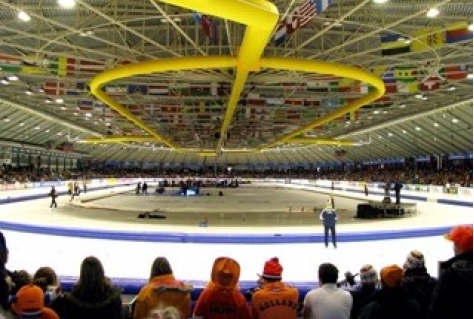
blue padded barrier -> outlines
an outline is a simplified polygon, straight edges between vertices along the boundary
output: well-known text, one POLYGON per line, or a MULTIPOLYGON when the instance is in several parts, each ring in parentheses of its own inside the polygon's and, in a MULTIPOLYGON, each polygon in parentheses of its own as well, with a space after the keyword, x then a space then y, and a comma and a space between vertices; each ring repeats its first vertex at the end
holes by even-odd
MULTIPOLYGON (((173 232, 150 232, 128 231, 99 230, 75 228, 66 228, 51 226, 34 225, 22 224, 0 221, 0 228, 4 230, 57 236, 113 240, 145 242, 191 243, 218 244, 284 244, 307 243, 322 243, 325 235, 316 233, 294 233, 272 234, 212 234, 173 232)), ((340 233, 338 236, 338 242, 355 242, 381 240, 388 240, 421 237, 438 236, 446 233, 452 228, 448 227, 436 227, 432 228, 393 230, 384 230, 365 232, 360 232, 340 233)))
MULTIPOLYGON (((142 279, 124 278, 111 278, 114 285, 121 288, 124 295, 137 295, 142 287, 147 284, 147 280, 142 279)), ((317 287, 317 282, 285 282, 285 283, 298 289, 300 293, 300 300, 306 295, 308 291, 317 287)), ((194 288, 191 294, 191 300, 196 301, 207 283, 203 281, 192 281, 184 280, 194 286, 194 288)), ((73 285, 77 282, 77 278, 73 277, 62 277, 60 278, 62 290, 67 292, 71 291, 73 285)), ((249 290, 257 286, 256 280, 254 281, 240 281, 239 284, 240 291, 244 294, 249 290)))
POLYGON ((437 203, 442 204, 454 205, 461 206, 469 207, 473 207, 473 202, 460 201, 447 199, 437 199, 437 203))

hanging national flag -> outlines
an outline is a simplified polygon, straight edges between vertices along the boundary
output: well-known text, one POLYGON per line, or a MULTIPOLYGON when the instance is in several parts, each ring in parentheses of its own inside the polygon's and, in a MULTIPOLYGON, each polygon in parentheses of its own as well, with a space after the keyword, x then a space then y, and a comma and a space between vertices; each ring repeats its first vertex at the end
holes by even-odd
POLYGON ((437 27, 435 28, 431 28, 421 29, 416 31, 412 33, 413 39, 410 48, 411 52, 417 52, 426 51, 432 49, 438 49, 444 46, 444 33, 442 28, 437 27))
POLYGON ((285 20, 280 22, 274 35, 275 46, 280 46, 285 43, 287 37, 301 27, 304 27, 308 24, 319 14, 323 12, 332 4, 332 0, 305 0, 300 6, 295 9, 292 13, 285 18, 285 20))
POLYGON ((165 96, 169 94, 169 89, 167 85, 150 85, 149 87, 148 85, 148 90, 147 90, 149 95, 158 95, 165 96))
POLYGON ((406 41, 404 37, 399 34, 389 33, 391 34, 386 34, 382 35, 380 39, 381 43, 381 50, 382 56, 388 56, 406 53, 410 52, 410 42, 406 41))
POLYGON ((0 54, 0 67, 3 71, 8 72, 18 72, 21 70, 22 62, 20 58, 12 56, 0 54))
POLYGON ((460 22, 462 23, 458 23, 447 26, 445 33, 445 42, 448 43, 454 43, 464 41, 472 40, 473 38, 473 34, 471 30, 469 30, 469 26, 467 22, 460 22))
POLYGON ((216 21, 209 16, 200 14, 201 13, 194 12, 193 15, 194 20, 196 24, 200 25, 205 35, 210 39, 211 43, 216 44, 217 44, 218 40, 218 28, 217 21, 216 21))

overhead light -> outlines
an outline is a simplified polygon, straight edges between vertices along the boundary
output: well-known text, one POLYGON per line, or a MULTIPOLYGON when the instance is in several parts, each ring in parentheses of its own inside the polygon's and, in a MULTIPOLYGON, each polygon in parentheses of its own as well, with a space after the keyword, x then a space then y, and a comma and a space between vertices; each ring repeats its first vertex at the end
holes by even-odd
POLYGON ((372 112, 374 113, 372 114, 378 114, 381 112, 377 110, 376 110, 372 112))
POLYGON ((19 11, 18 13, 18 17, 21 21, 26 22, 30 21, 31 19, 31 18, 27 13, 23 11, 19 11))
POLYGON ((422 99, 423 100, 427 100, 429 98, 427 96, 423 96, 422 99))
POLYGON ((78 113, 76 112, 72 113, 76 116, 78 116, 78 113))
POLYGON ((474 77, 474 75, 471 73, 467 75, 467 79, 471 79, 471 81, 474 77))
POLYGON ((430 8, 426 15, 426 16, 430 18, 433 18, 439 15, 440 12, 439 9, 435 8, 430 8))
POLYGON ((44 132, 49 133, 51 131, 48 129, 44 132))
POLYGON ((382 4, 387 2, 389 0, 373 0, 374 3, 378 4, 382 4))
POLYGON ((53 102, 52 101, 50 98, 46 98, 45 101, 45 103, 49 104, 53 102))
POLYGON ((472 32, 473 30, 473 24, 472 23, 468 26, 468 30, 472 32))
POLYGON ((393 133, 389 132, 388 135, 389 137, 393 136, 393 133))
POLYGON ((415 98, 422 99, 423 99, 424 95, 422 94, 417 94, 416 93, 415 98))
POLYGON ((387 114, 388 112, 389 111, 385 110, 384 109, 383 114, 387 114))
POLYGON ((402 133, 405 134, 408 132, 406 130, 402 130, 402 133))
POLYGON ((75 0, 59 0, 57 1, 60 6, 67 9, 70 9, 74 7, 76 3, 75 0))
POLYGON ((159 20, 161 21, 159 22, 164 23, 168 23, 168 20, 164 18, 163 18, 159 20))
POLYGON ((415 130, 420 131, 421 129, 421 128, 417 126, 415 129, 415 130))
POLYGON ((92 117, 92 114, 91 113, 87 113, 86 112, 85 117, 92 117))
POLYGON ((404 104, 400 105, 400 108, 405 108, 406 106, 407 105, 404 104))
POLYGON ((0 83, 4 85, 8 85, 9 83, 9 81, 8 80, 4 78, 5 79, 1 79, 0 82, 0 83))
POLYGON ((64 110, 68 109, 64 106, 60 106, 62 107, 60 109, 64 111, 64 110))
POLYGON ((37 124, 34 128, 34 129, 39 130, 40 128, 39 124, 38 126, 37 124))
POLYGON ((64 103, 64 100, 61 98, 56 98, 55 101, 56 103, 60 104, 64 103))
POLYGON ((460 121, 456 118, 453 118, 452 121, 453 123, 457 123, 460 121))
POLYGON ((448 91, 452 91, 456 90, 456 87, 453 85, 451 85, 448 89, 448 91))
POLYGON ((57 134, 58 136, 62 136, 62 132, 58 132, 57 134))
POLYGON ((15 75, 11 75, 6 78, 10 81, 15 81, 19 80, 18 76, 15 75))
POLYGON ((435 122, 433 124, 435 127, 439 127, 439 123, 435 122))
POLYGON ((4 122, 8 122, 6 123, 10 122, 10 119, 9 118, 4 118, 4 122))
POLYGON ((30 95, 34 94, 33 93, 30 89, 27 89, 25 92, 25 94, 30 95))
POLYGON ((176 17, 172 19, 176 22, 181 22, 181 18, 180 17, 176 17))
POLYGON ((24 126, 24 124, 25 123, 21 122, 19 124, 20 127, 24 126))

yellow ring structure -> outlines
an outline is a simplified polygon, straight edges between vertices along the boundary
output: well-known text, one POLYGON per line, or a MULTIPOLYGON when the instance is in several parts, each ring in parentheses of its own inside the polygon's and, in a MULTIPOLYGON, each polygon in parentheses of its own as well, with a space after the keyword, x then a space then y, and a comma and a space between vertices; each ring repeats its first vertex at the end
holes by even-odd
POLYGON ((377 90, 336 111, 317 119, 294 131, 277 138, 276 140, 261 147, 257 151, 272 147, 280 143, 286 142, 312 128, 326 123, 377 99, 385 94, 385 88, 382 80, 360 69, 340 64, 310 60, 286 58, 260 58, 271 36, 279 17, 278 11, 274 4, 264 0, 170 0, 159 0, 162 2, 215 16, 247 25, 243 41, 237 57, 224 56, 172 58, 148 61, 131 64, 102 72, 94 77, 90 84, 91 93, 97 98, 124 117, 169 147, 179 152, 188 152, 188 150, 179 148, 172 142, 153 129, 100 89, 109 82, 139 75, 173 71, 203 69, 236 68, 237 72, 221 127, 221 137, 217 143, 215 151, 211 152, 205 151, 199 153, 204 156, 216 156, 221 148, 222 139, 226 134, 236 109, 247 79, 250 72, 264 68, 328 74, 355 79, 370 84, 377 90))

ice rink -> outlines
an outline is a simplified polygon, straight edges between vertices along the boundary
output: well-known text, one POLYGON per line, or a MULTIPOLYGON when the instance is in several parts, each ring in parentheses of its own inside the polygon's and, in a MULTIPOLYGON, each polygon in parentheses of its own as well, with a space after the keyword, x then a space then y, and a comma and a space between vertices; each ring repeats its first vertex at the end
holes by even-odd
MULTIPOLYGON (((317 266, 323 262, 334 262, 342 273, 349 270, 355 272, 364 264, 371 263, 377 268, 394 263, 402 265, 409 251, 416 248, 424 253, 430 273, 436 276, 438 261, 452 257, 452 245, 440 236, 385 240, 340 242, 337 249, 324 247, 321 241, 296 244, 226 244, 170 243, 82 238, 67 236, 80 228, 100 232, 104 230, 130 234, 161 232, 187 232, 197 234, 259 234, 286 233, 321 234, 323 230, 318 217, 329 195, 300 190, 242 187, 237 189, 223 189, 224 197, 217 196, 218 190, 209 190, 210 196, 189 197, 167 196, 137 196, 131 191, 119 194, 111 194, 99 191, 83 196, 84 204, 75 199, 72 206, 67 197, 59 197, 59 209, 50 210, 48 198, 0 206, 0 217, 2 222, 14 224, 19 230, 3 230, 10 250, 9 269, 15 270, 24 269, 32 273, 40 266, 52 266, 62 277, 78 276, 80 264, 84 257, 94 255, 102 260, 107 275, 113 278, 148 279, 152 261, 158 256, 165 256, 170 260, 176 276, 181 279, 193 281, 208 281, 212 263, 217 256, 231 256, 242 265, 241 281, 255 281, 266 260, 275 256, 279 257, 284 268, 283 279, 289 282, 317 282, 317 266), (139 212, 156 211, 166 215, 167 219, 147 220, 136 218, 139 212), (35 234, 32 225, 56 229, 48 234, 35 234), (209 227, 198 227, 204 217, 208 217, 209 227), (103 194, 108 197, 93 200, 103 194)), ((337 229, 339 234, 355 233, 394 232, 408 229, 450 227, 454 225, 472 223, 472 208, 446 205, 424 202, 418 204, 418 212, 415 216, 395 219, 361 220, 354 218, 357 206, 362 200, 334 197, 341 217, 337 229)), ((369 199, 381 199, 373 196, 369 199)))

